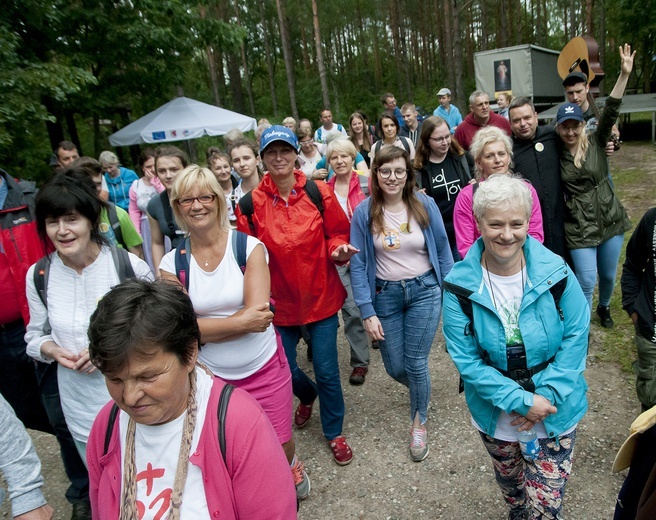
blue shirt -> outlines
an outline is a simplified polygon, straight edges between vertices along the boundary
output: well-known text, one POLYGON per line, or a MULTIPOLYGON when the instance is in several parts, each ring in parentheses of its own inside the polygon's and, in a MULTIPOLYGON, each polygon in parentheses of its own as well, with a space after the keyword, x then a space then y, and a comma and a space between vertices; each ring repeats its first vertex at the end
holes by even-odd
POLYGON ((129 204, 129 190, 133 182, 139 178, 134 171, 120 166, 118 177, 113 178, 107 173, 103 174, 107 183, 109 196, 109 200, 118 206, 127 211, 129 204))
POLYGON ((434 111, 433 115, 440 117, 446 121, 450 128, 451 134, 454 134, 456 127, 461 123, 463 119, 458 108, 454 105, 450 105, 448 113, 440 104, 434 111))

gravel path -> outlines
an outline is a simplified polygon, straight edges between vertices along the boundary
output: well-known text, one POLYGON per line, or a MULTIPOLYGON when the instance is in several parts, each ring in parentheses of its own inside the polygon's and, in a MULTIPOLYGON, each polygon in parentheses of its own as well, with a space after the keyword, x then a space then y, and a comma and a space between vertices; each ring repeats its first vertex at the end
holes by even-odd
MULTIPOLYGON (((428 426, 431 453, 422 463, 411 463, 408 452, 409 426, 407 391, 385 374, 379 351, 372 350, 371 368, 365 384, 359 387, 349 386, 348 348, 340 331, 340 358, 347 411, 344 431, 356 455, 351 465, 340 468, 333 462, 320 430, 318 408, 306 430, 296 432, 298 450, 311 477, 312 489, 310 497, 301 504, 299 519, 406 519, 415 518, 468 519, 472 518, 505 519, 507 514, 494 478, 489 458, 471 424, 463 396, 457 394, 457 373, 444 349, 441 334, 437 336, 431 353, 432 401, 428 426)), ((593 338, 586 376, 589 384, 590 411, 580 423, 573 472, 567 491, 565 510, 569 519, 612 519, 615 498, 623 479, 623 475, 613 475, 610 470, 614 456, 639 409, 629 375, 623 374, 615 365, 595 361, 596 346, 602 332, 593 324, 593 338)), ((47 498, 58 510, 56 519, 70 518, 70 508, 63 497, 66 485, 56 442, 50 435, 31 432, 44 466, 47 498)), ((298 360, 305 370, 312 371, 301 353, 298 360)), ((4 518, 10 517, 6 503, 0 510, 4 518)))

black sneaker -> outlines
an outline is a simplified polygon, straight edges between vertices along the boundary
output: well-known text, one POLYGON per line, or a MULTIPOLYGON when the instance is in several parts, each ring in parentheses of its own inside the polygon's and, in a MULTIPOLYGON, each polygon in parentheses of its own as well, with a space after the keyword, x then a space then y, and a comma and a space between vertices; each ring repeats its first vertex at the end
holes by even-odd
POLYGON ((601 325, 605 328, 613 328, 614 322, 611 316, 610 311, 610 307, 607 306, 605 307, 597 305, 596 313, 599 317, 601 321, 601 325))

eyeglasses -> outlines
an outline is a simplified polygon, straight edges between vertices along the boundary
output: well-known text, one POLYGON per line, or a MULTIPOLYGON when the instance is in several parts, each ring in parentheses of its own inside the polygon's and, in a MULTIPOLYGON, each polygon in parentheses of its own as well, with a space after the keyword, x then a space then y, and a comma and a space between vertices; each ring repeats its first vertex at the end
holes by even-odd
POLYGON ((449 133, 449 135, 441 137, 436 138, 430 137, 429 139, 437 143, 446 142, 451 140, 451 136, 449 133))
POLYGON ((215 199, 217 195, 211 194, 206 195, 202 195, 198 197, 193 197, 181 199, 177 199, 177 205, 184 207, 188 207, 193 205, 195 201, 198 201, 200 204, 205 205, 212 203, 215 199))
POLYGON ((311 138, 310 140, 300 141, 299 142, 300 145, 306 145, 310 144, 314 142, 311 138))
POLYGON ((386 179, 390 178, 393 172, 396 179, 402 179, 406 177, 408 170, 406 169, 397 169, 393 170, 389 169, 378 169, 377 171, 381 178, 386 179))

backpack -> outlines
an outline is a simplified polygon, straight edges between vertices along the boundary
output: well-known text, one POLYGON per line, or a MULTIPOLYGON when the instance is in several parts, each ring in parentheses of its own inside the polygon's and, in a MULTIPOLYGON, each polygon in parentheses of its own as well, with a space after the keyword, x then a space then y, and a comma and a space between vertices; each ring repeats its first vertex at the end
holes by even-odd
MULTIPOLYGON (((225 423, 228 405, 235 386, 229 384, 225 384, 221 391, 217 411, 219 429, 218 436, 219 446, 224 464, 226 464, 226 440, 225 423)), ((114 403, 111 408, 106 430, 104 443, 103 456, 107 454, 111 440, 115 423, 118 415, 119 409, 118 405, 114 403)))
MULTIPOLYGON (((374 145, 371 150, 370 158, 371 156, 372 160, 379 151, 382 147, 384 143, 383 139, 379 139, 374 145)), ((410 154, 410 140, 407 138, 402 136, 398 136, 398 138, 401 142, 403 147, 408 154, 410 154)), ((394 146, 396 145, 391 145, 394 146)))
MULTIPOLYGON (((183 243, 176 248, 175 257, 175 261, 176 277, 188 291, 189 288, 189 256, 191 253, 191 246, 190 239, 188 236, 183 243)), ((232 230, 232 238, 231 242, 232 248, 232 252, 243 274, 245 273, 247 261, 246 255, 247 239, 246 234, 236 230, 232 230)))
MULTIPOLYGON (((453 293, 457 298, 463 312, 469 321, 463 332, 465 336, 474 336, 473 309, 470 297, 473 291, 463 288, 450 282, 445 281, 443 284, 443 290, 453 293)), ((568 275, 549 288, 553 298, 555 306, 561 320, 565 319, 560 304, 561 297, 567 285, 568 275)), ((532 375, 541 371, 554 360, 555 356, 550 359, 535 366, 525 370, 528 375, 527 379, 529 382, 532 375)), ((489 365, 489 354, 486 352, 480 354, 485 363, 489 365)), ((459 378, 459 393, 464 392, 464 384, 462 378, 459 378)), ((493 367, 505 376, 509 377, 509 372, 493 367)))
POLYGON ((123 240, 121 228, 117 213, 116 206, 114 203, 107 201, 107 211, 109 222, 114 234, 117 244, 120 244, 123 248, 127 249, 127 247, 123 240))
MULTIPOLYGON (((307 179, 305 186, 303 188, 309 198, 314 204, 316 206, 322 217, 324 212, 323 198, 319 189, 315 181, 311 179, 307 179)), ((252 216, 254 212, 252 197, 252 191, 247 193, 239 200, 238 205, 242 214, 247 217, 250 232, 254 235, 255 233, 255 228, 252 216)))

